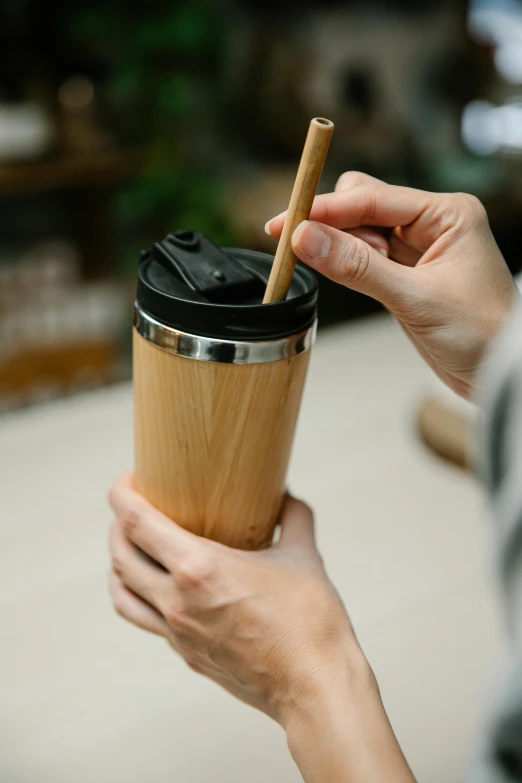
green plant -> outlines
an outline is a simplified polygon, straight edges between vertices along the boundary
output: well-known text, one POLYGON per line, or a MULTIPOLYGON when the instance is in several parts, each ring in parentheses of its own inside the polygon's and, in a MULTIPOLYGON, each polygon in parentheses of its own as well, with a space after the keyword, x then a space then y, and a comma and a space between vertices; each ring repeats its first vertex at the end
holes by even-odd
POLYGON ((103 94, 113 124, 122 143, 145 147, 147 161, 138 179, 119 193, 115 212, 129 239, 127 253, 134 255, 135 247, 176 228, 193 228, 208 234, 217 242, 234 241, 222 204, 220 181, 220 75, 226 41, 226 17, 207 3, 196 0, 174 4, 171 0, 158 0, 146 3, 141 0, 93 0, 87 10, 71 7, 68 29, 70 37, 101 63, 105 72, 103 94))

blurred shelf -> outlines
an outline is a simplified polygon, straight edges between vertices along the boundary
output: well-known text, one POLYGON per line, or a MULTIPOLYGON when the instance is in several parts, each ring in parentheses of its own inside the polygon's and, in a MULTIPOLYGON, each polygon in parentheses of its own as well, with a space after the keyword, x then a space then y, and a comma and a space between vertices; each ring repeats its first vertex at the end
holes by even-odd
POLYGON ((71 189, 104 188, 120 184, 132 177, 139 171, 144 159, 143 153, 137 151, 118 150, 101 152, 63 155, 57 158, 30 162, 0 164, 0 197, 8 197, 12 195, 71 189))
POLYGON ((115 343, 101 338, 74 342, 69 344, 36 348, 29 348, 7 359, 0 367, 0 405, 16 407, 43 396, 52 397, 79 389, 104 385, 112 382, 117 379, 120 359, 115 343))
POLYGON ((19 196, 44 195, 53 192, 61 193, 70 200, 70 204, 77 216, 74 222, 75 240, 80 248, 83 273, 87 279, 110 276, 114 268, 115 251, 113 247, 114 233, 111 214, 111 200, 112 190, 129 182, 138 176, 146 158, 143 150, 106 150, 62 155, 37 161, 0 164, 0 198, 8 199, 19 196))

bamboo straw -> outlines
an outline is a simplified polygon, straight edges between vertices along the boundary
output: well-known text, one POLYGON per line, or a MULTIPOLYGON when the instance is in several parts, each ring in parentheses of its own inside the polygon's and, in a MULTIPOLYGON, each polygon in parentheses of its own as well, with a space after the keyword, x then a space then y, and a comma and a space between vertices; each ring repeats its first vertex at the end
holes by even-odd
POLYGON ((297 260, 292 250, 291 239, 294 231, 301 222, 309 218, 313 202, 321 176, 335 125, 329 119, 315 118, 311 120, 303 152, 292 193, 283 229, 276 252, 263 303, 271 303, 285 300, 290 286, 297 260))

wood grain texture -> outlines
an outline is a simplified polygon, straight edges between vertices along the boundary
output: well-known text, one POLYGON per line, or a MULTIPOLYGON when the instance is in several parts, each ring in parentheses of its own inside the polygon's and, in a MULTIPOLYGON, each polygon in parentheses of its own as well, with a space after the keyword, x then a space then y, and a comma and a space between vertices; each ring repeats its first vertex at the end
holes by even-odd
POLYGON ((260 549, 270 544, 284 495, 286 474, 310 355, 310 350, 288 360, 254 365, 217 364, 173 355, 149 343, 134 330, 135 488, 154 505, 179 524, 193 532, 241 549, 260 549))
POLYGON ((467 416, 458 409, 453 408, 442 400, 430 397, 424 401, 417 415, 417 422, 419 435, 426 445, 439 456, 458 466, 471 471, 474 466, 474 455, 476 451, 473 434, 475 429, 473 419, 467 416))
POLYGON ((291 246, 291 238, 298 225, 309 217, 321 176, 334 128, 332 121, 321 118, 314 118, 310 124, 302 156, 293 189, 282 233, 278 245, 263 302, 268 303, 282 301, 286 299, 297 261, 291 246))

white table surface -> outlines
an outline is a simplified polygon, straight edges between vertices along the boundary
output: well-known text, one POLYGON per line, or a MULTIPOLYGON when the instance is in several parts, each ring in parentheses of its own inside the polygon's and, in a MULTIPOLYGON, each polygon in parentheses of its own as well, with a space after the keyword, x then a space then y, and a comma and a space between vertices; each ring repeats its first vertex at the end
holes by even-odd
MULTIPOLYGON (((108 510, 105 493, 115 475, 132 465, 131 388, 125 385, 0 418, 0 780, 9 783, 201 783, 209 781, 290 783, 300 780, 279 727, 190 671, 161 640, 134 629, 113 614, 106 592, 108 510)), ((423 783, 456 783, 463 778, 487 702, 500 636, 494 582, 487 552, 488 527, 481 490, 474 479, 432 457, 416 439, 413 423, 416 406, 433 381, 398 327, 385 316, 321 333, 315 348, 290 473, 290 487, 313 504, 317 512, 318 540, 331 576, 343 596, 365 651, 375 669, 389 715, 416 774, 423 783)))

